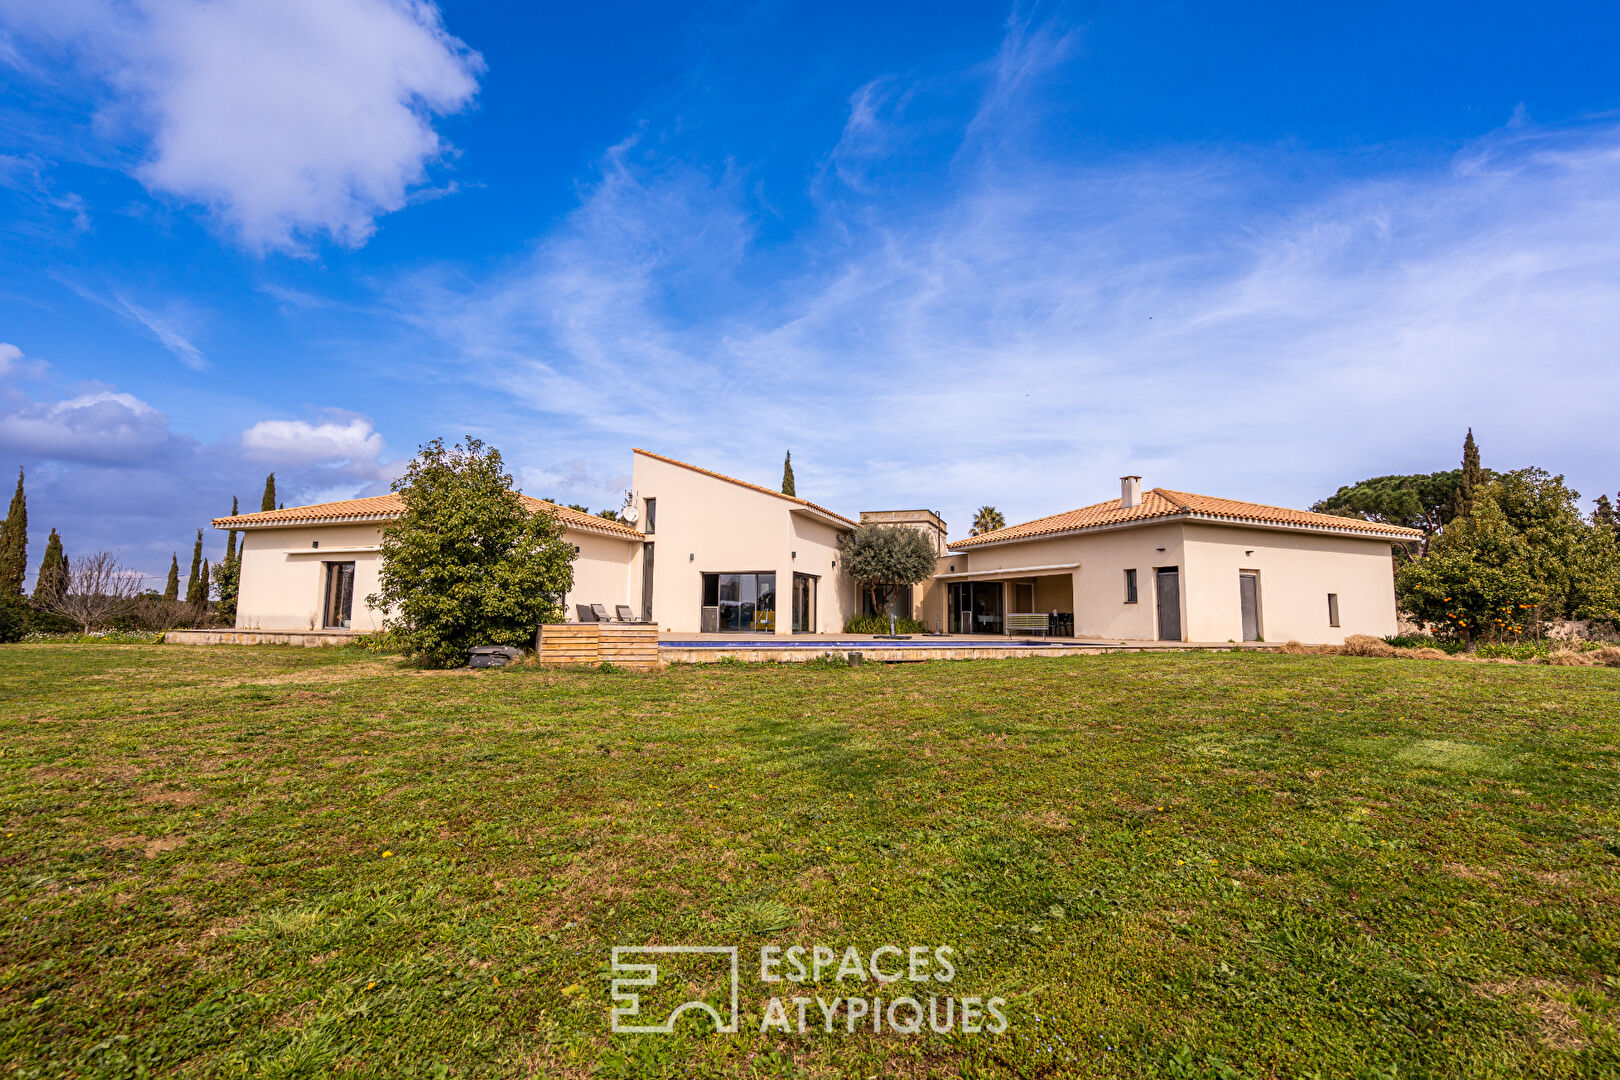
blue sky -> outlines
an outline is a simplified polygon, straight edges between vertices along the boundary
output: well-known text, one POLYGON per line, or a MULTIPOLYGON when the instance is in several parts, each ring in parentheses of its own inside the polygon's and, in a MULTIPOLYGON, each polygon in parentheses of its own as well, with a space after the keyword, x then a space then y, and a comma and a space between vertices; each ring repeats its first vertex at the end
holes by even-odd
POLYGON ((473 433, 501 448, 525 491, 600 508, 618 504, 638 445, 771 485, 791 447, 801 493, 837 510, 937 507, 960 537, 983 502, 1017 521, 1112 497, 1122 472, 1161 486, 1301 506, 1366 475, 1452 467, 1471 424, 1492 467, 1543 464, 1590 496, 1620 487, 1612 450, 1620 333, 1620 10, 1608 5, 1182 4, 537 4, 380 0, 0 0, 0 470, 27 468, 34 563, 54 525, 72 553, 111 547, 153 574, 236 494, 252 509, 272 468, 288 504, 379 492, 423 440, 473 433))

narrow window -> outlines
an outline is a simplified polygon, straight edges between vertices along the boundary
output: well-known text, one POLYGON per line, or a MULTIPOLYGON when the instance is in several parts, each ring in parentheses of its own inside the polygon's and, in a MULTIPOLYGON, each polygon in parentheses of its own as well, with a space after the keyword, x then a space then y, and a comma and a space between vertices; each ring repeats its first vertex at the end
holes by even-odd
POLYGON ((1340 623, 1338 594, 1334 593, 1327 593, 1329 625, 1332 627, 1339 627, 1340 623))
POLYGON ((656 498, 647 498, 645 501, 645 520, 644 533, 651 534, 655 532, 656 522, 656 498))
POLYGON ((1124 569, 1125 589, 1125 603, 1138 603, 1137 569, 1124 569))

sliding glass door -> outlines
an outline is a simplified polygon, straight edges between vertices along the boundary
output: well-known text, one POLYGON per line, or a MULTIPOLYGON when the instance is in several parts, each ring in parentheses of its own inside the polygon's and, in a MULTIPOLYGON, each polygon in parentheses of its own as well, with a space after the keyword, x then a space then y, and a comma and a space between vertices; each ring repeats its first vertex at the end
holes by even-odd
POLYGON ((816 589, 816 580, 812 575, 793 573, 792 615, 792 630, 796 633, 813 633, 816 627, 815 597, 816 589))
POLYGON ((722 573, 704 573, 703 578, 703 607, 715 611, 714 628, 720 632, 775 632, 775 573, 726 572, 722 573))
POLYGON ((1003 587, 1001 582, 951 583, 948 594, 950 628, 958 633, 1001 634, 1003 626, 1003 587))

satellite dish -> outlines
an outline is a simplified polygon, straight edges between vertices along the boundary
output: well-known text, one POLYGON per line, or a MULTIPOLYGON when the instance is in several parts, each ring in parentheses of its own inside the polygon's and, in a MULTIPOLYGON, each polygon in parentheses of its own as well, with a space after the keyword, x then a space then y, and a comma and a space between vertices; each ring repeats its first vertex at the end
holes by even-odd
POLYGON ((638 512, 634 506, 626 508, 621 515, 622 519, 631 524, 636 523, 639 517, 638 512))

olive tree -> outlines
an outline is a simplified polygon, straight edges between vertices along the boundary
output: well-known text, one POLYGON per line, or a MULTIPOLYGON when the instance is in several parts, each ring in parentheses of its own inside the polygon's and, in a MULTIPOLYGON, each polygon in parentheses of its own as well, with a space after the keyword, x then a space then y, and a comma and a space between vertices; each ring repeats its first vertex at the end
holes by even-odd
POLYGON ((498 451, 471 437, 449 449, 438 438, 424 446, 392 488, 404 498, 405 513, 382 529, 380 591, 367 597, 367 604, 385 610, 384 627, 414 658, 432 666, 457 666, 468 648, 490 644, 530 646, 541 623, 561 619, 565 594, 572 585, 574 549, 563 541, 563 526, 550 511, 528 509, 515 489, 498 451))
POLYGON ((932 577, 936 567, 936 552, 928 538, 919 530, 905 526, 869 525, 860 527, 840 537, 838 547, 844 570, 871 599, 875 611, 887 611, 899 587, 918 584, 932 577))

